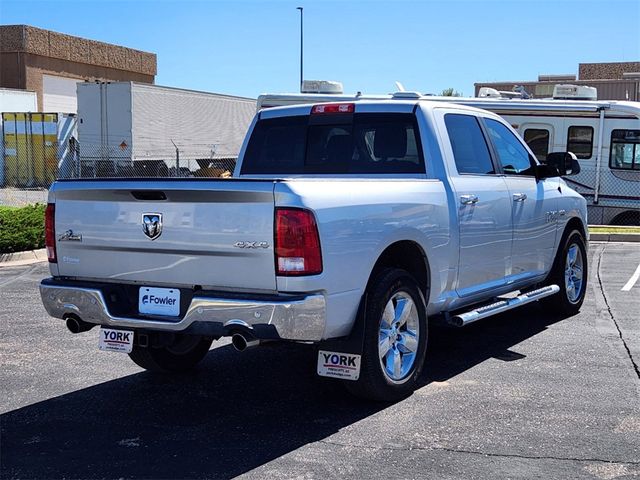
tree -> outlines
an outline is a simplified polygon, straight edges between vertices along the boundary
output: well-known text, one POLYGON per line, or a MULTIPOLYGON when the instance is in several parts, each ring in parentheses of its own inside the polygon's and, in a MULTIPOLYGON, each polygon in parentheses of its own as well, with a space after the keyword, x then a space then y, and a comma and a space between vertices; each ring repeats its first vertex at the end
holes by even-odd
POLYGON ((455 88, 447 88, 443 90, 440 95, 442 96, 446 96, 461 97, 462 95, 463 94, 457 91, 453 89, 455 88))

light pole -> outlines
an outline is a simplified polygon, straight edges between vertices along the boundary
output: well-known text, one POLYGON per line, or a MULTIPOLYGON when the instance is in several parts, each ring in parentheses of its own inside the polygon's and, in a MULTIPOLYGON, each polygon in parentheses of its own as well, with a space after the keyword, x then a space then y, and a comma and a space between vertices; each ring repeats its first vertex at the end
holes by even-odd
POLYGON ((300 92, 302 92, 303 78, 303 7, 296 7, 300 12, 300 92))

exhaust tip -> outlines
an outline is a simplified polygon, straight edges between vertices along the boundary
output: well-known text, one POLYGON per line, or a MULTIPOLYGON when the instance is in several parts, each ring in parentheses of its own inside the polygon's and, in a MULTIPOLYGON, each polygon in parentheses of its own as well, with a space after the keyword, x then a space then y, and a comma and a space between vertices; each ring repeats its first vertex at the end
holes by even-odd
POLYGON ((259 345, 260 341, 252 337, 248 337, 243 334, 239 333, 234 333, 231 338, 231 342, 233 346, 236 350, 240 352, 244 351, 248 348, 253 347, 259 345))
POLYGON ((454 316, 449 319, 449 324, 455 327, 461 328, 460 327, 464 326, 465 323, 463 319, 459 316, 454 316))
POLYGON ((76 334, 80 333, 85 332, 95 327, 95 324, 89 323, 77 318, 73 316, 68 316, 66 319, 66 326, 71 333, 76 334))
POLYGON ((77 319, 73 318, 74 317, 70 317, 66 319, 66 326, 70 332, 75 334, 80 333, 81 329, 80 330, 80 325, 77 319))

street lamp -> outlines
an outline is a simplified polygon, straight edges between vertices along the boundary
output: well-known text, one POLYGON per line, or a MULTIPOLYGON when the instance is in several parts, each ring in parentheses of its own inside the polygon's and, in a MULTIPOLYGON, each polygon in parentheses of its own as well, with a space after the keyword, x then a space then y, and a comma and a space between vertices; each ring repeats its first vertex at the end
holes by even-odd
POLYGON ((300 92, 302 92, 303 78, 303 7, 296 7, 296 9, 300 11, 300 92))

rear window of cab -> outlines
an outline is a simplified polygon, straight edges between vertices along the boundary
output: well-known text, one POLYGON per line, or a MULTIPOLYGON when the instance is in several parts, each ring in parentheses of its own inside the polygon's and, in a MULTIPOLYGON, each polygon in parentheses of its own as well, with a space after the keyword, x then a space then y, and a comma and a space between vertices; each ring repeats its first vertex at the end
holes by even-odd
POLYGON ((293 116, 259 120, 252 133, 243 159, 241 174, 381 174, 425 173, 424 161, 418 133, 415 115, 404 113, 341 113, 333 114, 293 116))

